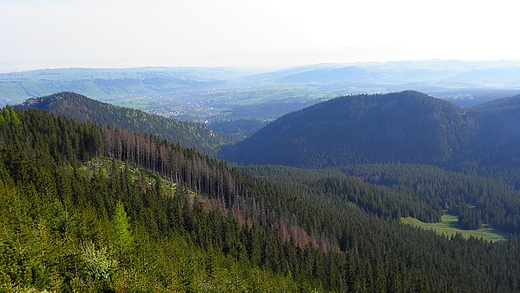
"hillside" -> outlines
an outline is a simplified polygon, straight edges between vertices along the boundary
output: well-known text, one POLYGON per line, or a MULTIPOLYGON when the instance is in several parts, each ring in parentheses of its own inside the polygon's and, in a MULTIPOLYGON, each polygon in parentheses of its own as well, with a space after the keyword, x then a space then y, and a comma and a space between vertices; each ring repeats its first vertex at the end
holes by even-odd
MULTIPOLYGON (((7 108, 0 110, 0 275, 0 289, 7 292, 55 291, 63 292, 147 292, 155 290, 162 292, 230 292, 251 291, 275 292, 279 290, 294 292, 302 290, 336 291, 342 286, 339 268, 344 262, 336 252, 320 250, 318 245, 298 246, 282 237, 277 228, 292 229, 290 225, 279 222, 280 213, 272 214, 267 226, 266 212, 255 200, 256 193, 266 194, 260 184, 249 194, 243 191, 249 183, 239 174, 228 169, 226 165, 209 157, 164 141, 114 128, 101 128, 89 123, 81 123, 34 109, 26 110, 7 108), (310 263, 318 270, 303 272, 303 268, 310 263), (251 213, 256 205, 258 219, 254 221, 251 213), (287 254, 294 256, 290 261, 281 256, 287 254)), ((300 232, 311 241, 312 236, 300 232)))
POLYGON ((275 164, 315 168, 341 166, 348 164, 371 163, 404 163, 425 164, 449 167, 477 165, 482 168, 493 167, 519 167, 520 137, 520 96, 501 99, 471 108, 460 108, 448 102, 413 91, 407 91, 398 93, 339 97, 286 115, 269 124, 252 136, 231 147, 225 147, 220 154, 225 159, 244 164, 275 164))
POLYGON ((251 164, 275 164, 310 167, 340 166, 345 164, 395 162, 433 164, 443 164, 453 159, 454 155, 463 150, 479 130, 478 116, 461 109, 448 102, 430 97, 418 92, 406 91, 404 92, 380 95, 362 95, 341 97, 315 105, 311 107, 285 115, 259 131, 249 138, 222 152, 223 157, 240 163, 251 164))
POLYGON ((322 176, 317 182, 298 177, 296 170, 291 170, 284 179, 272 182, 257 179, 230 168, 223 162, 164 141, 114 128, 100 127, 90 123, 80 123, 36 109, 22 110, 7 107, 0 112, 0 287, 7 292, 31 291, 134 292, 158 291, 165 292, 280 292, 378 292, 462 292, 509 292, 518 290, 520 257, 517 236, 512 236, 509 242, 492 243, 472 238, 466 240, 458 236, 448 238, 403 225, 397 220, 399 215, 388 211, 428 209, 384 188, 377 188, 354 178, 322 176))
POLYGON ((78 68, 48 69, 0 74, 0 106, 19 104, 28 99, 45 96, 64 91, 76 92, 94 99, 120 106, 135 108, 167 117, 196 122, 215 123, 222 121, 234 121, 239 119, 271 121, 283 115, 338 96, 371 93, 387 93, 413 89, 441 99, 448 100, 460 106, 467 107, 496 99, 520 94, 520 89, 518 85, 520 66, 517 61, 507 60, 488 62, 438 61, 414 61, 337 64, 324 64, 287 68, 271 71, 262 71, 231 68, 175 68, 157 67, 106 69, 78 68))
POLYGON ((477 105, 472 107, 472 109, 482 111, 501 111, 511 109, 516 109, 520 108, 520 95, 516 95, 516 96, 505 98, 498 99, 485 103, 477 105))
POLYGON ((499 99, 468 109, 483 115, 482 128, 475 140, 472 150, 473 160, 487 166, 497 166, 506 167, 511 169, 520 167, 520 95, 508 98, 499 99))
POLYGON ((326 68, 310 69, 306 71, 288 74, 275 80, 280 83, 298 84, 296 83, 311 84, 323 84, 346 83, 354 83, 367 84, 376 80, 381 80, 382 77, 380 73, 371 73, 361 67, 349 66, 348 67, 332 68, 326 68))
POLYGON ((29 99, 20 106, 25 109, 35 108, 43 110, 79 121, 92 122, 99 125, 110 126, 117 126, 134 132, 156 136, 169 141, 178 143, 184 147, 193 147, 202 152, 208 154, 215 154, 219 147, 232 141, 230 137, 213 132, 210 128, 203 124, 173 120, 162 116, 154 115, 138 110, 116 106, 100 102, 72 92, 63 92, 52 95, 35 99, 29 99))
POLYGON ((97 99, 113 97, 132 96, 138 95, 142 97, 151 94, 177 91, 188 89, 204 89, 218 87, 225 85, 227 80, 238 74, 230 69, 210 68, 190 68, 144 67, 142 68, 129 68, 123 69, 109 68, 103 69, 79 68, 46 69, 20 72, 16 72, 0 74, 0 97, 7 98, 20 102, 29 98, 39 97, 62 91, 74 91, 97 99))
POLYGON ((320 198, 327 194, 331 193, 355 204, 366 212, 384 218, 396 219, 410 217, 429 223, 439 223, 446 212, 458 216, 458 224, 452 228, 467 230, 478 230, 483 227, 492 228, 503 232, 516 234, 520 232, 520 192, 518 176, 514 179, 514 185, 500 178, 486 177, 445 170, 435 166, 410 164, 360 164, 331 169, 305 169, 275 165, 254 165, 240 167, 244 172, 277 185, 289 193, 302 190, 311 189, 310 196, 317 198, 315 204, 320 205, 320 198))

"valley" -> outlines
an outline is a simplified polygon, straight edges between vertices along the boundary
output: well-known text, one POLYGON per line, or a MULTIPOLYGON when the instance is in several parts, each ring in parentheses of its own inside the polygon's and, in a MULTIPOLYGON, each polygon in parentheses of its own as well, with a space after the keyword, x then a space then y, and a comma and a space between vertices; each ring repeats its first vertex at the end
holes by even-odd
POLYGON ((272 121, 287 113, 339 96, 365 94, 397 92, 411 89, 467 107, 483 103, 491 100, 520 94, 520 89, 516 81, 520 78, 520 65, 515 61, 476 62, 462 61, 401 61, 401 62, 338 64, 322 64, 275 70, 251 70, 224 68, 185 67, 181 68, 149 67, 122 69, 96 69, 78 68, 50 69, 0 74, 0 106, 18 104, 28 99, 55 94, 64 91, 72 91, 100 101, 137 109, 175 119, 214 124, 238 120, 259 121, 250 131, 256 131, 268 121, 272 121))
POLYGON ((452 67, 437 62, 392 62, 383 64, 322 65, 267 72, 250 72, 220 68, 62 69, 0 75, 0 97, 5 105, 0 111, 0 290, 7 292, 389 292, 520 292, 520 147, 520 94, 516 68, 499 63, 455 62, 452 67))

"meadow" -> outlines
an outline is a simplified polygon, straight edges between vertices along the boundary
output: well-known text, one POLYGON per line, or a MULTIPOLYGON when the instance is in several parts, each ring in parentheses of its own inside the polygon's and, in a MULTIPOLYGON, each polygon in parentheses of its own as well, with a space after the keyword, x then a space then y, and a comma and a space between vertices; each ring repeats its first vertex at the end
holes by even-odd
POLYGON ((441 235, 445 235, 450 236, 460 233, 464 238, 468 238, 472 236, 479 239, 481 238, 488 241, 506 240, 509 238, 509 234, 493 228, 487 225, 483 225, 482 229, 474 230, 464 230, 459 228, 457 222, 459 218, 455 215, 446 213, 442 217, 442 222, 436 223, 424 223, 417 219, 410 217, 404 218, 400 218, 402 223, 422 228, 426 230, 432 230, 441 235))

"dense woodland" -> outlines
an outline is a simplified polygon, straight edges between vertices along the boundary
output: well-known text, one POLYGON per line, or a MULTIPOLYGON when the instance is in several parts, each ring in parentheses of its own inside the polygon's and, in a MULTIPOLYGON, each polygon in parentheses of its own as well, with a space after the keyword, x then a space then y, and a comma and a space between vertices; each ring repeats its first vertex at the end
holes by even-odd
MULTIPOLYGON (((299 170, 274 167, 258 167, 256 178, 209 156, 154 136, 138 134, 111 126, 82 123, 35 109, 24 110, 7 107, 0 111, 0 287, 5 292, 33 291, 134 292, 162 291, 179 292, 459 292, 514 292, 520 290, 520 246, 517 234, 512 234, 509 241, 493 243, 473 238, 467 240, 459 235, 448 237, 403 225, 397 219, 404 213, 415 213, 435 222, 439 210, 439 193, 425 199, 417 195, 422 191, 398 189, 405 176, 377 180, 369 171, 349 170, 301 174, 299 170), (347 171, 356 173, 356 179, 343 176, 347 171)), ((516 190, 485 183, 487 192, 509 190, 512 198, 516 190)), ((459 192, 443 204, 458 206, 459 192)), ((514 208, 515 202, 505 197, 501 204, 514 208)))
POLYGON ((491 176, 486 177, 464 174, 459 172, 447 171, 438 167, 422 165, 398 164, 363 165, 351 166, 341 169, 343 173, 362 179, 367 182, 389 187, 401 194, 407 194, 415 199, 419 199, 425 204, 433 209, 436 217, 432 219, 425 218, 416 214, 402 213, 402 216, 413 216, 427 222, 438 220, 444 210, 461 216, 460 223, 465 229, 478 229, 484 224, 488 224, 501 230, 513 233, 520 233, 520 191, 514 183, 508 182, 500 177, 498 179, 491 176))
POLYGON ((225 147, 221 152, 221 156, 228 160, 243 164, 271 164, 310 168, 340 167, 355 164, 427 164, 464 172, 494 168, 520 168, 518 156, 520 152, 520 96, 501 100, 475 108, 460 108, 449 102, 414 91, 372 95, 360 95, 339 97, 286 115, 269 124, 251 136, 233 146, 225 147))
POLYGON ((312 168, 334 167, 350 164, 375 163, 394 163, 445 164, 452 161, 459 153, 463 152, 480 128, 479 113, 466 113, 451 103, 412 91, 398 93, 371 95, 361 95, 340 97, 285 115, 260 130, 252 136, 232 147, 224 149, 222 153, 224 158, 246 164, 272 164, 312 168))
POLYGON ((219 147, 237 140, 231 136, 221 134, 211 130, 208 126, 198 123, 175 120, 157 115, 153 115, 139 110, 115 106, 107 103, 102 103, 73 92, 64 92, 35 99, 29 99, 20 106, 25 109, 32 108, 42 109, 49 112, 83 122, 92 122, 99 125, 114 126, 134 132, 156 136, 171 141, 177 142, 182 146, 188 148, 194 147, 201 152, 208 154, 215 154, 219 147))
MULTIPOLYGON (((439 222, 443 213, 448 212, 459 216, 459 226, 465 229, 480 229, 484 224, 511 233, 520 233, 520 167, 518 157, 520 141, 520 96, 501 99, 469 109, 460 108, 448 102, 412 91, 379 95, 361 95, 341 97, 289 114, 275 121, 235 146, 225 147, 222 153, 223 157, 245 164, 271 164, 312 168, 328 167, 340 170, 336 175, 322 178, 314 172, 305 184, 314 188, 316 192, 327 191, 340 195, 348 194, 347 198, 366 210, 377 215, 396 219, 411 216, 425 222, 439 222), (383 199, 360 197, 350 191, 349 187, 355 180, 344 175, 357 178, 365 182, 387 188, 388 196, 383 199)), ((280 181, 278 171, 269 176, 270 180, 280 181)), ((255 176, 265 176, 265 169, 258 174, 257 169, 252 172, 255 176)))
POLYGON ((1 260, 0 265, 2 289, 7 292, 33 289, 66 291, 127 291, 136 292, 152 290, 182 292, 216 291, 225 292, 258 291, 334 290, 341 287, 341 267, 344 260, 340 253, 326 252, 311 244, 301 247, 288 240, 282 239, 275 216, 262 226, 251 220, 246 222, 236 204, 229 202, 239 195, 229 193, 238 186, 232 182, 231 171, 222 163, 193 151, 152 138, 110 128, 100 128, 92 124, 81 124, 40 111, 30 110, 26 112, 7 108, 2 111, 1 140, 2 153, 1 160, 1 260), (204 187, 194 174, 213 171, 213 179, 220 178, 213 188, 218 197, 197 195, 194 190, 204 187), (165 155, 164 151, 178 159, 177 179, 172 181, 160 176, 174 174, 166 171, 165 155), (138 155, 129 141, 143 147, 138 155))

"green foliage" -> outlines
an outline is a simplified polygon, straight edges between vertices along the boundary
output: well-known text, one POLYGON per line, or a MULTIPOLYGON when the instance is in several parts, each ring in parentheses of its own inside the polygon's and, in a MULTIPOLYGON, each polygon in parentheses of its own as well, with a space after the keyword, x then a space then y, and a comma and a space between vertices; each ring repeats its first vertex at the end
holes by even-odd
POLYGON ((194 277, 195 273, 194 268, 192 257, 190 254, 186 254, 188 255, 184 258, 183 258, 181 264, 180 262, 180 266, 179 275, 178 276, 182 287, 184 291, 188 293, 195 292, 194 284, 195 282, 194 277))
POLYGON ((475 109, 461 109, 448 102, 413 91, 406 91, 396 93, 339 97, 286 115, 269 124, 251 136, 233 146, 223 148, 220 153, 221 157, 242 164, 272 164, 311 168, 338 167, 353 164, 380 163, 401 163, 424 164, 447 167, 453 170, 481 171, 491 167, 520 167, 518 157, 520 141, 520 107, 508 102, 506 106, 486 107, 475 109), (468 166, 474 166, 472 170, 468 170, 468 166))
POLYGON ((87 275, 96 283, 100 283, 100 286, 104 288, 109 288, 113 286, 113 282, 117 271, 118 263, 108 252, 108 247, 104 247, 97 249, 96 248, 93 243, 88 243, 84 245, 82 258, 84 262, 87 275))
POLYGON ((7 107, 1 110, 0 113, 0 123, 9 123, 14 126, 17 126, 21 124, 21 122, 18 116, 14 110, 10 107, 7 107))
POLYGON ((464 204, 459 206, 459 209, 458 213, 459 215, 458 220, 458 224, 462 229, 469 230, 477 230, 481 228, 482 226, 482 217, 479 212, 472 208, 464 204))
MULTIPOLYGON (((296 178, 294 169, 277 181, 269 178, 257 179, 206 155, 163 141, 114 128, 100 128, 88 123, 82 124, 40 111, 13 109, 22 124, 17 126, 7 123, 0 125, 0 276, 3 289, 14 291, 149 292, 202 292, 313 292, 427 291, 432 292, 513 292, 519 290, 520 250, 516 234, 507 242, 491 243, 473 238, 445 237, 401 224, 395 216, 375 213, 378 207, 412 206, 407 195, 397 200, 387 200, 382 197, 398 194, 389 188, 375 187, 361 181, 328 176, 314 178, 311 170, 308 177, 296 178), (361 204, 352 204, 354 198, 361 204)), ((267 169, 273 175, 284 172, 267 169)))
POLYGON ((511 234, 493 228, 489 226, 484 226, 477 230, 464 230, 459 227, 458 222, 458 216, 456 215, 445 213, 442 217, 442 221, 437 223, 428 223, 422 222, 417 219, 409 217, 407 218, 400 218, 403 223, 418 227, 427 230, 432 230, 441 235, 452 236, 460 234, 467 239, 471 237, 488 241, 496 241, 503 240, 507 241, 510 235, 511 234))
POLYGON ((115 106, 110 104, 99 102, 78 94, 69 92, 63 92, 29 101, 22 105, 25 108, 35 108, 44 110, 83 122, 92 122, 98 125, 117 127, 129 130, 133 132, 155 136, 173 142, 178 143, 184 147, 191 148, 193 147, 204 153, 210 154, 214 154, 222 145, 232 143, 232 138, 214 132, 205 125, 192 122, 187 122, 169 119, 162 116, 149 114, 143 111, 115 106))
POLYGON ((393 162, 410 163, 443 164, 453 160, 455 154, 467 147, 479 129, 479 125, 468 121, 478 121, 478 115, 469 113, 462 115, 463 111, 452 104, 414 91, 373 95, 362 95, 341 97, 317 104, 308 108, 285 115, 235 146, 222 152, 223 156, 240 163, 251 164, 275 164, 304 167, 326 167, 360 163, 388 163, 393 162))
POLYGON ((110 222, 110 239, 113 246, 116 251, 123 253, 128 250, 132 242, 133 238, 131 234, 130 225, 129 220, 126 213, 122 202, 118 202, 116 205, 114 214, 110 222))
MULTIPOLYGON (((86 149, 81 162, 76 155, 86 146, 66 140, 61 142, 72 147, 64 153, 58 151, 53 155, 56 145, 52 140, 67 133, 70 140, 76 139, 76 133, 88 134, 93 125, 76 123, 31 110, 17 112, 22 118, 22 129, 31 127, 32 131, 18 132, 13 125, 1 128, 1 137, 14 138, 5 142, 5 152, 0 153, 0 224, 0 266, 2 286, 10 291, 44 290, 96 292, 103 291, 148 291, 152 288, 161 291, 243 291, 255 287, 262 291, 272 288, 293 288, 296 282, 279 271, 273 272, 250 262, 245 254, 226 253, 224 247, 207 235, 223 235, 224 227, 233 227, 220 243, 232 243, 236 247, 244 247, 246 241, 236 220, 215 210, 209 213, 204 210, 201 199, 194 200, 190 195, 194 192, 187 188, 171 188, 172 182, 142 168, 137 169, 119 161, 95 158, 86 149), (35 145, 36 149, 19 147, 19 143, 23 145, 35 145), (265 280, 265 285, 259 286, 257 279, 265 280), (58 127, 44 127, 51 124, 58 127), (215 247, 208 252, 207 247, 215 247)), ((210 159, 191 150, 183 150, 172 144, 174 150, 187 153, 182 163, 195 166, 187 158, 210 159)), ((278 243, 277 249, 281 249, 282 242, 273 231, 265 237, 278 243)), ((101 143, 94 152, 104 153, 103 148, 101 143)), ((254 249, 259 251, 264 239, 254 249)))
MULTIPOLYGON (((466 229, 477 229, 484 224, 511 233, 520 233, 520 194, 516 184, 516 180, 504 180, 502 176, 478 176, 474 174, 464 174, 459 172, 447 171, 439 167, 423 165, 403 164, 366 164, 341 168, 341 172, 361 179, 367 182, 387 187, 397 192, 409 202, 415 202, 413 209, 401 209, 401 216, 406 217, 410 216, 419 219, 424 222, 438 222, 445 210, 460 216, 460 224, 466 229), (429 207, 433 212, 431 216, 421 211, 421 207, 429 207)), ((397 204, 401 207, 407 207, 403 204, 397 204)))

